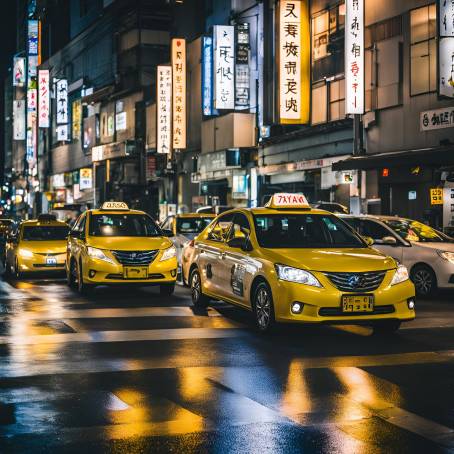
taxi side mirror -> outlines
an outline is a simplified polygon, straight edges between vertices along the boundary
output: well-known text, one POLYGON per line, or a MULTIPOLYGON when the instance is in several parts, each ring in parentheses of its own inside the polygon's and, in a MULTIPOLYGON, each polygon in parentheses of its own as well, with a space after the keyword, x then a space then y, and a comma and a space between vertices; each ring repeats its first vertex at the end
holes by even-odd
POLYGON ((173 237, 174 235, 173 231, 169 229, 162 229, 163 234, 168 237, 173 237))
POLYGON ((365 236, 367 237, 363 237, 364 240, 368 246, 372 246, 374 243, 374 239, 371 237, 365 236))
POLYGON ((83 232, 75 230, 71 230, 68 235, 68 237, 74 238, 78 238, 78 239, 82 238, 83 234, 83 232))
POLYGON ((382 238, 382 244, 387 245, 392 245, 390 246, 397 245, 397 240, 395 237, 391 236, 386 236, 382 238))
POLYGON ((234 237, 227 242, 228 246, 234 248, 239 248, 243 250, 244 251, 248 251, 252 250, 251 244, 247 238, 235 237, 234 237))

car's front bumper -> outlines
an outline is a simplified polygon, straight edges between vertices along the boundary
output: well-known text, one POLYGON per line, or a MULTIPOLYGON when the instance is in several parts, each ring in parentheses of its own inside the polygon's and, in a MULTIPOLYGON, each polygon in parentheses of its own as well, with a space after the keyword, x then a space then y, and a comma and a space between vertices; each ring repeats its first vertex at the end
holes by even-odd
POLYGON ((177 262, 176 258, 163 261, 154 261, 147 266, 148 278, 126 278, 124 275, 124 269, 123 265, 110 263, 102 260, 90 258, 86 258, 83 263, 83 277, 85 283, 96 285, 121 284, 159 285, 169 283, 175 283, 177 275, 177 262))
POLYGON ((61 272, 65 271, 66 261, 66 253, 55 255, 51 255, 47 256, 42 254, 33 254, 33 257, 27 258, 18 255, 17 258, 20 273, 38 273, 61 272), (46 261, 48 257, 56 260, 56 264, 50 264, 46 261))
POLYGON ((399 284, 392 286, 390 284, 394 271, 388 271, 382 283, 376 291, 364 293, 374 295, 374 312, 342 313, 341 303, 342 295, 355 294, 351 292, 344 292, 337 289, 325 278, 316 274, 317 277, 322 284, 323 288, 314 287, 280 280, 276 280, 272 286, 276 320, 280 322, 299 323, 342 323, 346 324, 357 323, 366 324, 374 321, 389 320, 409 321, 415 319, 415 310, 409 308, 408 303, 411 298, 414 302, 415 292, 414 285, 408 280, 399 284), (291 308, 293 302, 303 303, 303 308, 300 314, 292 313, 291 308))

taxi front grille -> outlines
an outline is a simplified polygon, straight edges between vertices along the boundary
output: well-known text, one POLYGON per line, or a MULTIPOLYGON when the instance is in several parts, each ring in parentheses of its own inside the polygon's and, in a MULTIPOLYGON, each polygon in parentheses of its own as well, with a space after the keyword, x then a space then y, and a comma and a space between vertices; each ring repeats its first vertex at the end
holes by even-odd
POLYGON ((135 251, 127 251, 111 250, 112 253, 120 264, 130 266, 128 265, 137 266, 147 266, 155 259, 158 254, 159 250, 135 251))
POLYGON ((380 306, 375 306, 373 312, 343 312, 340 307, 323 307, 319 309, 319 316, 345 316, 349 317, 354 316, 380 315, 385 314, 389 314, 395 312, 395 309, 393 305, 384 305, 380 306))
POLYGON ((130 278, 126 278, 121 274, 117 274, 111 273, 113 274, 108 274, 105 279, 120 280, 129 280, 127 281, 135 280, 139 281, 141 280, 162 279, 166 276, 159 273, 150 274, 145 278, 134 279, 130 278))
POLYGON ((324 273, 335 287, 342 291, 353 292, 367 292, 376 290, 382 282, 387 271, 380 271, 376 272, 350 273, 341 272, 339 273, 324 273))

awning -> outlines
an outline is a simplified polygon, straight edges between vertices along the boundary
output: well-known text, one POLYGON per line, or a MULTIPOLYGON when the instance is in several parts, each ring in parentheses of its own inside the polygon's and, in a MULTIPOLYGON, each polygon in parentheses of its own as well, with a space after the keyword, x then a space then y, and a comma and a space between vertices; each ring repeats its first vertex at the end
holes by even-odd
POLYGON ((351 157, 345 160, 337 162, 332 165, 332 169, 336 171, 347 170, 366 170, 379 169, 385 167, 405 167, 417 165, 440 166, 444 166, 454 164, 454 145, 446 146, 432 148, 418 149, 381 153, 351 157))

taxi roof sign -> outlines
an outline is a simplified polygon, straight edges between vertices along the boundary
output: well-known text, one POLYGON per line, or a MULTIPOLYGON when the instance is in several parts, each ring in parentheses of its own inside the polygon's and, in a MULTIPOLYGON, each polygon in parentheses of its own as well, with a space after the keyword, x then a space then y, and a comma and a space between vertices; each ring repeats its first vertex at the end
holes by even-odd
POLYGON ((266 204, 265 207, 271 208, 292 209, 306 209, 311 208, 306 198, 303 194, 283 193, 275 193, 266 204))
POLYGON ((101 209, 104 210, 129 210, 129 209, 128 205, 124 202, 106 201, 108 202, 104 202, 101 209))

